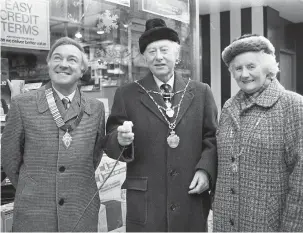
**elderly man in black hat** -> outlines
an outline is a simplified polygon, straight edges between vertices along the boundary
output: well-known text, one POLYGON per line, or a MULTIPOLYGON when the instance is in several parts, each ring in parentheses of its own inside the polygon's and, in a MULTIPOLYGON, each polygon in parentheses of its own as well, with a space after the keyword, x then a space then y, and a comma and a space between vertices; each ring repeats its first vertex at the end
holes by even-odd
POLYGON ((127 176, 122 188, 127 189, 127 206, 126 231, 207 231, 207 219, 210 207, 210 193, 216 181, 217 161, 215 132, 217 127, 217 108, 209 86, 200 82, 190 80, 176 74, 174 69, 180 50, 180 41, 177 32, 167 26, 162 19, 151 19, 146 21, 146 29, 139 40, 140 49, 151 72, 147 76, 140 80, 117 89, 111 114, 108 119, 107 126, 108 139, 107 144, 107 154, 111 157, 117 159, 121 148, 125 147, 121 160, 127 162, 127 176))

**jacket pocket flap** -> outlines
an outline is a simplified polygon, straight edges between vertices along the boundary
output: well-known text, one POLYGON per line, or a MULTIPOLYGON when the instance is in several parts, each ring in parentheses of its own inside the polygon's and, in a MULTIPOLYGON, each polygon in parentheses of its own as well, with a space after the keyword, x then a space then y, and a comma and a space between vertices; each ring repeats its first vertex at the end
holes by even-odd
POLYGON ((142 191, 147 191, 147 177, 127 177, 123 184, 121 188, 124 189, 128 189, 142 191))

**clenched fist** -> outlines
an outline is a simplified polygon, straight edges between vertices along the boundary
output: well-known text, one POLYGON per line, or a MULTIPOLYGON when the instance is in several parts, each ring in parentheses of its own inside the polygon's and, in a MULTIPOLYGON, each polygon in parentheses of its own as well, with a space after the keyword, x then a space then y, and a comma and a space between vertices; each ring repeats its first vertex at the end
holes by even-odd
POLYGON ((133 134, 132 129, 133 123, 130 121, 124 121, 123 125, 122 125, 117 128, 118 134, 118 141, 121 146, 127 146, 131 144, 133 142, 134 138, 134 132, 133 134))

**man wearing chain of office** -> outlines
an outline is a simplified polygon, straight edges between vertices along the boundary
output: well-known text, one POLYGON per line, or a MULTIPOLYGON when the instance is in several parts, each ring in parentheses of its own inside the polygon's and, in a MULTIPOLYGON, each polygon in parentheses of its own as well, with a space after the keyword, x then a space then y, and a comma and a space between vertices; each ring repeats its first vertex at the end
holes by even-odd
POLYGON ((104 106, 100 101, 88 98, 77 86, 79 80, 88 68, 88 61, 83 47, 76 41, 66 36, 57 40, 52 46, 47 57, 50 81, 39 89, 15 96, 12 91, 12 100, 7 123, 4 130, 1 143, 2 163, 5 172, 16 189, 13 219, 13 231, 21 232, 68 232, 72 231, 83 232, 97 232, 98 214, 100 203, 99 196, 94 196, 97 191, 94 172, 102 157, 101 143, 105 132, 105 117, 104 106), (90 204, 91 197, 94 197, 90 204))
POLYGON ((118 145, 125 148, 122 155, 121 160, 127 162, 127 170, 126 179, 122 186, 123 189, 127 189, 127 204, 126 231, 152 231, 156 232, 173 231, 207 231, 207 219, 211 203, 209 191, 215 185, 217 166, 216 142, 215 135, 217 124, 217 108, 209 86, 191 79, 186 79, 174 72, 174 68, 180 51, 180 41, 176 31, 168 27, 161 18, 147 20, 146 29, 139 39, 139 46, 150 71, 148 75, 139 81, 118 88, 115 94, 112 110, 107 123, 107 154, 111 157, 117 159, 120 153, 118 145))

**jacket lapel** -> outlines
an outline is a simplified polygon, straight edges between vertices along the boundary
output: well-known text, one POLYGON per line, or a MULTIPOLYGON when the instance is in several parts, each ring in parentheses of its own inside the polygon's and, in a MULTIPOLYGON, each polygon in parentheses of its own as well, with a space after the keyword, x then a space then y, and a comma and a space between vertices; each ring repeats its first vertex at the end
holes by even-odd
MULTIPOLYGON (((38 111, 39 113, 43 113, 50 109, 49 108, 46 97, 45 92, 46 89, 52 88, 51 82, 49 82, 45 85, 38 89, 37 96, 36 95, 38 111)), ((53 94, 55 102, 60 113, 62 117, 65 115, 65 109, 62 102, 59 97, 55 91, 53 91, 53 94)))
MULTIPOLYGON (((63 119, 64 119, 65 123, 66 122, 70 120, 78 115, 80 111, 80 105, 81 101, 80 96, 80 92, 78 88, 77 88, 73 99, 70 105, 70 106, 66 112, 66 113, 63 119)), ((62 105, 63 106, 62 102, 60 101, 62 105)))
POLYGON ((39 113, 43 113, 47 111, 49 109, 45 94, 45 90, 47 89, 47 85, 45 86, 43 86, 37 90, 36 100, 37 104, 38 111, 39 113))
MULTIPOLYGON (((162 115, 160 111, 156 105, 149 96, 143 89, 139 87, 138 90, 141 95, 141 103, 150 111, 154 114, 160 119, 167 124, 167 123, 162 115)), ((146 77, 139 81, 140 84, 148 91, 153 91, 160 92, 160 91, 152 75, 152 73, 149 73, 146 77)), ((158 105, 164 107, 165 105, 164 101, 161 95, 152 93, 148 93, 151 95, 158 105)))
MULTIPOLYGON (((177 117, 176 124, 177 125, 180 121, 188 109, 194 97, 194 94, 192 90, 193 88, 190 82, 189 84, 185 92, 185 94, 183 91, 185 88, 187 83, 188 82, 184 80, 182 76, 180 76, 175 73, 175 77, 174 92, 182 91, 180 93, 176 94, 173 98, 173 106, 175 106, 180 103, 183 93, 184 93, 184 96, 181 104, 179 113, 177 117)), ((177 114, 178 110, 178 108, 175 108, 175 114, 177 114)))
POLYGON ((239 98, 238 94, 237 94, 230 103, 230 104, 226 106, 228 113, 229 114, 236 129, 238 132, 240 129, 240 109, 238 105, 238 98, 239 98))
MULTIPOLYGON (((86 99, 83 94, 81 96, 79 89, 77 89, 74 97, 70 106, 67 111, 65 109, 62 102, 59 97, 55 91, 53 91, 53 95, 58 109, 64 121, 65 122, 66 122, 72 119, 78 115, 80 111, 80 106, 81 102, 85 104, 85 113, 89 115, 92 113, 89 103, 86 102, 86 99)), ((38 89, 37 96, 36 95, 38 111, 39 113, 43 113, 49 110, 49 107, 46 98, 45 94, 45 90, 49 88, 52 88, 51 81, 44 86, 38 89)))

